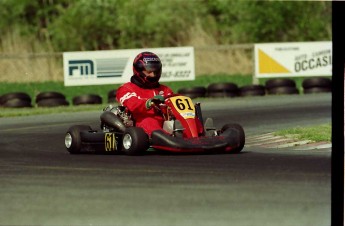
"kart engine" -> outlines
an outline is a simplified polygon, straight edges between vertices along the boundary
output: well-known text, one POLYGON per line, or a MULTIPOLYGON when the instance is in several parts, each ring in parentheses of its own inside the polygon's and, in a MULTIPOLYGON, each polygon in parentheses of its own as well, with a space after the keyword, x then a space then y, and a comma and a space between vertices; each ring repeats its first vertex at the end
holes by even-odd
POLYGON ((134 122, 133 122, 131 113, 123 106, 117 106, 115 107, 111 105, 110 105, 103 109, 103 112, 100 117, 101 119, 101 128, 106 131, 109 130, 109 126, 117 129, 124 130, 123 126, 126 127, 130 127, 134 125, 134 122), (118 123, 119 119, 120 119, 122 123, 118 123))

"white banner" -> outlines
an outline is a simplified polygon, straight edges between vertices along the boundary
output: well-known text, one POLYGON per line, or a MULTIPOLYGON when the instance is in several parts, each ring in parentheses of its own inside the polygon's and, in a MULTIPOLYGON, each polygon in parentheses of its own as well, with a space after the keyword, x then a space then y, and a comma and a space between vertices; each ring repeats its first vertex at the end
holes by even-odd
POLYGON ((158 55, 162 62, 162 75, 160 81, 180 81, 195 80, 194 47, 173 47, 171 48, 159 48, 137 49, 117 50, 95 51, 67 52, 63 52, 64 78, 64 85, 67 86, 93 85, 114 84, 121 84, 130 81, 130 77, 133 75, 133 71, 132 67, 134 58, 141 52, 146 51, 152 52, 158 55))
POLYGON ((278 77, 293 77, 316 76, 332 76, 332 41, 324 41, 322 42, 303 42, 281 43, 275 43, 255 44, 254 52, 255 58, 255 77, 259 78, 278 77))

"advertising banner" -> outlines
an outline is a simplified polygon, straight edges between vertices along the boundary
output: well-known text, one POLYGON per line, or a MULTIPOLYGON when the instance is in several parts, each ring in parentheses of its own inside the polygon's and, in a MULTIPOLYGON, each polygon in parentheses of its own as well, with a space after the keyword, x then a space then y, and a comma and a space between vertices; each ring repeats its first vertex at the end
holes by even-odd
POLYGON ((254 50, 255 66, 255 78, 282 77, 294 77, 317 76, 332 76, 332 41, 323 41, 321 42, 302 42, 280 43, 273 43, 255 44, 254 50))
POLYGON ((67 52, 63 52, 64 79, 64 86, 71 86, 93 85, 114 84, 121 84, 130 81, 130 78, 133 74, 132 66, 135 56, 144 51, 149 51, 158 55, 162 62, 162 75, 160 81, 180 81, 195 80, 194 47, 172 47, 170 48, 158 48, 138 49, 116 50, 94 51, 67 52))

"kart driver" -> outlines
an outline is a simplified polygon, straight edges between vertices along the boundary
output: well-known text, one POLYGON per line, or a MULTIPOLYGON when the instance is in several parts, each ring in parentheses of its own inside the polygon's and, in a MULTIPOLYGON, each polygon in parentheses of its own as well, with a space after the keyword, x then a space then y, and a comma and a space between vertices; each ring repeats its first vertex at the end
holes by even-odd
POLYGON ((122 85, 116 92, 116 98, 119 103, 127 108, 131 113, 136 124, 136 127, 141 127, 150 137, 153 130, 161 130, 163 126, 164 118, 153 106, 158 103, 162 103, 167 96, 173 94, 173 91, 168 87, 159 83, 159 80, 161 76, 162 68, 162 64, 160 58, 155 54, 151 52, 142 52, 136 56, 133 62, 133 75, 130 81, 122 85))

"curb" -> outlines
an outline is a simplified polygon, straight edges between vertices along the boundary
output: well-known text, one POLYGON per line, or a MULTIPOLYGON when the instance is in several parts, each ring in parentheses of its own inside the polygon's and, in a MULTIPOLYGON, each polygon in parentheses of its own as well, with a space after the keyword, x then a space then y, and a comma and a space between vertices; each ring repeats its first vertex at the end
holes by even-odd
POLYGON ((327 150, 331 150, 332 146, 332 144, 328 142, 316 142, 309 140, 299 140, 291 138, 281 136, 277 136, 272 133, 267 133, 265 134, 250 136, 247 138, 245 146, 248 147, 257 147, 272 148, 276 148, 281 149, 279 148, 297 147, 292 149, 295 150, 314 150, 318 149, 319 150, 323 149, 327 150))

